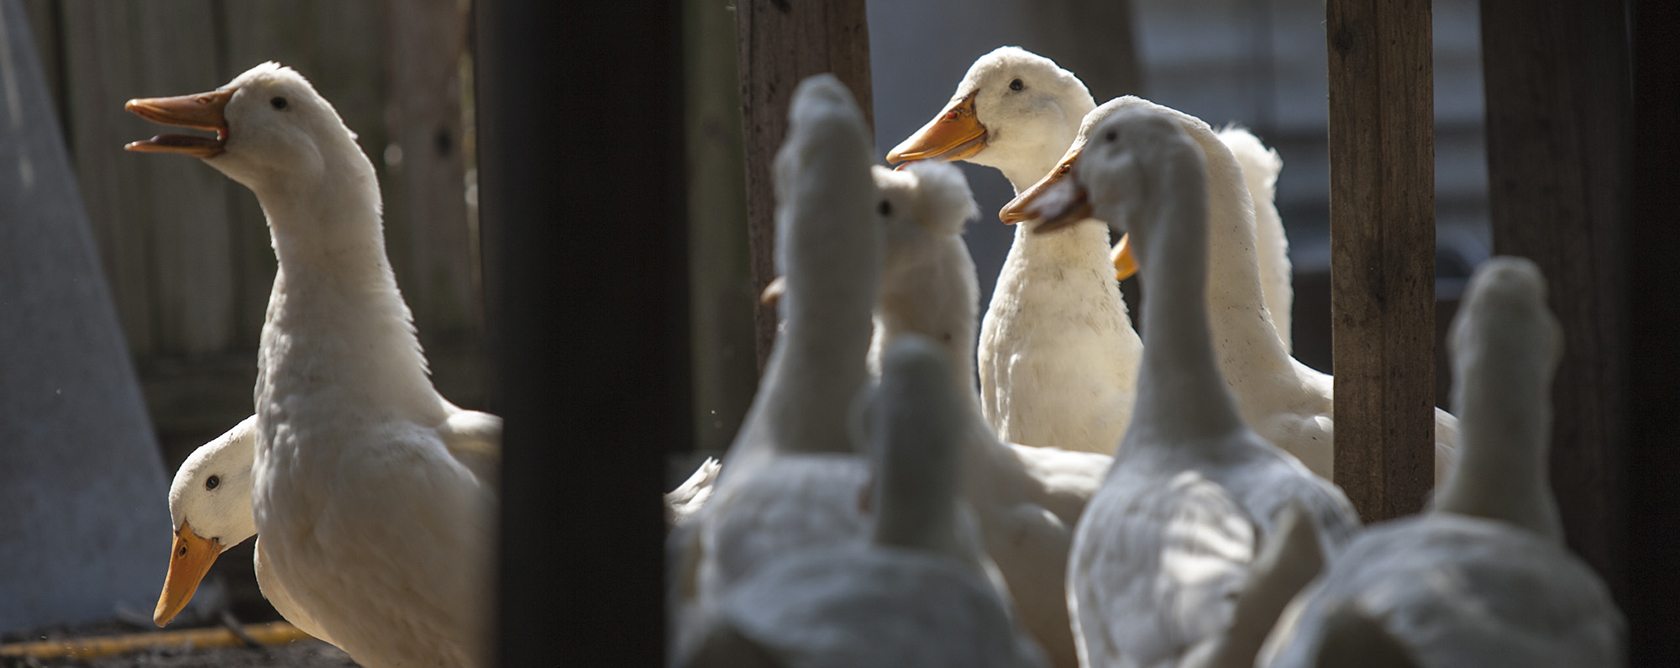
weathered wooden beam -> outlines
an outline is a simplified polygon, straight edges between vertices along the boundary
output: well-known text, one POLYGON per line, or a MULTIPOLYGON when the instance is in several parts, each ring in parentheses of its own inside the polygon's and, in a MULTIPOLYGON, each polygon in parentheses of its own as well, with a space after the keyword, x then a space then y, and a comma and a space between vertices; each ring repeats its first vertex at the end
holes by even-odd
POLYGON ((498 665, 512 667, 582 662, 630 666, 664 666, 663 507, 666 449, 690 439, 686 245, 682 195, 681 37, 679 3, 559 3, 546 0, 478 0, 476 60, 482 219, 491 236, 485 263, 500 265, 498 308, 492 311, 498 372, 496 404, 504 419, 498 665))
POLYGON ((1626 334, 1628 311, 1628 184, 1631 144, 1624 13, 1621 3, 1574 0, 1535 4, 1512 0, 1485 0, 1481 3, 1491 222, 1494 252, 1534 259, 1548 278, 1550 303, 1563 328, 1565 353, 1553 386, 1554 411, 1551 477, 1570 547, 1601 572, 1618 593, 1623 593, 1620 461, 1628 420, 1626 334))
POLYGON ((1428 0, 1329 0, 1327 7, 1329 70, 1329 146, 1331 165, 1332 318, 1335 377, 1335 477, 1366 521, 1388 519, 1420 510, 1432 486, 1433 446, 1434 217, 1431 6, 1428 0))
POLYGON ((1628 436, 1622 488, 1612 484, 1610 491, 1627 490, 1613 496, 1624 519, 1625 533, 1619 536, 1628 558, 1622 604, 1629 621, 1631 648, 1629 666, 1680 666, 1680 579, 1673 576, 1680 557, 1680 487, 1680 410, 1680 346, 1675 345, 1675 333, 1680 330, 1680 302, 1672 294, 1680 279, 1680 227, 1674 219, 1680 203, 1680 124, 1673 122, 1680 105, 1680 4, 1667 0, 1637 0, 1632 3, 1633 111, 1632 185, 1629 253, 1628 436))
MULTIPOLYGON (((867 20, 864 0, 837 0, 817 3, 782 0, 740 0, 735 4, 745 148, 748 236, 751 253, 751 273, 755 294, 777 276, 773 260, 775 202, 771 172, 772 161, 786 133, 788 108, 795 85, 805 77, 831 72, 849 87, 868 121, 872 122, 872 95, 867 20)), ((754 311, 758 362, 761 371, 774 342, 778 318, 774 308, 760 306, 754 311)))

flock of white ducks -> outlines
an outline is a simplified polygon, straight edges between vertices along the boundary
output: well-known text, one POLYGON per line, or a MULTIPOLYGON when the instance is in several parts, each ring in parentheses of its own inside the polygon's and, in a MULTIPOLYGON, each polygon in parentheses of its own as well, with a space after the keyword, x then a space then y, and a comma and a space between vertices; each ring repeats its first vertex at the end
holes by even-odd
MULTIPOLYGON (((1564 550, 1545 476, 1549 381, 1560 346, 1537 271, 1520 261, 1494 260, 1474 279, 1453 337, 1466 442, 1457 465, 1458 420, 1437 412, 1437 479, 1445 481, 1430 515, 1363 530, 1342 492, 1330 482, 1331 380, 1290 358, 1288 250, 1271 196, 1281 161, 1255 138, 1131 96, 1097 106, 1075 76, 1033 53, 1004 47, 977 60, 942 113, 888 155, 899 171, 877 166, 865 120, 845 87, 828 75, 800 83, 775 167, 781 330, 747 419, 724 462, 709 461, 667 498, 670 661, 679 666, 1295 666, 1618 665, 1624 631, 1601 582, 1564 550), (1020 224, 993 301, 979 323, 976 269, 960 237, 976 205, 953 159, 999 167, 1020 193, 999 216, 1020 224), (1116 279, 1136 265, 1150 294, 1144 339, 1133 331, 1116 279)), ((266 63, 210 94, 131 101, 128 109, 156 122, 216 131, 216 137, 164 135, 127 148, 195 156, 255 191, 267 215, 280 267, 263 332, 255 415, 193 454, 177 473, 169 498, 177 539, 155 619, 161 626, 183 607, 220 551, 257 535, 255 566, 264 593, 287 619, 369 666, 485 665, 500 419, 454 406, 436 394, 385 255, 374 170, 332 108, 294 71, 266 63)))

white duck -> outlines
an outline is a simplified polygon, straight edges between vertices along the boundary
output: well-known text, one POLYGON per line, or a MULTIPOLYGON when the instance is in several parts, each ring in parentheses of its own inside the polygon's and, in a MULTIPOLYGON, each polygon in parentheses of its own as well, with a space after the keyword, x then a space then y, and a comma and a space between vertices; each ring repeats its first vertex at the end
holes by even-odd
MULTIPOLYGON (((1030 235, 1018 227, 982 326, 978 347, 978 367, 983 411, 999 437, 1008 442, 1109 454, 1124 431, 1132 409, 1141 342, 1131 325, 1115 276, 1106 226, 1086 221, 1057 235, 1030 235)), ((998 168, 1018 189, 1031 184, 1052 169, 1076 135, 1082 117, 1095 106, 1084 84, 1050 60, 1014 47, 1003 47, 977 60, 959 85, 952 101, 935 119, 888 154, 889 162, 930 159, 967 161, 998 168)))
MULTIPOLYGON (((1209 201, 1208 254, 1205 300, 1221 369, 1245 421, 1263 438, 1296 456, 1313 472, 1329 480, 1333 478, 1333 378, 1296 361, 1283 348, 1273 326, 1258 279, 1251 198, 1233 154, 1206 123, 1190 115, 1129 95, 1112 100, 1092 111, 1062 165, 1006 206, 1002 215, 1019 220, 1031 219, 1028 209, 1037 194, 1066 179, 1068 164, 1077 159, 1093 128, 1112 115, 1126 109, 1147 108, 1176 119, 1205 155, 1209 201)), ((1435 409, 1435 479, 1441 481, 1454 462, 1458 434, 1457 419, 1445 411, 1435 409)))
POLYGON ((695 604, 701 616, 735 583, 783 555, 801 549, 847 543, 867 534, 863 504, 869 480, 857 410, 868 384, 866 361, 871 329, 870 315, 879 282, 881 244, 880 197, 870 177, 871 151, 866 125, 846 87, 829 74, 803 80, 793 95, 788 136, 776 157, 777 255, 788 291, 780 303, 783 324, 754 402, 718 476, 712 496, 694 519, 672 536, 676 560, 686 572, 677 577, 684 605, 695 604))
POLYGON ((967 439, 963 446, 962 491, 975 513, 985 548, 1000 570, 1015 601, 1020 623, 1037 638, 1056 665, 1073 666, 1076 662, 1064 597, 1065 568, 1073 529, 1088 499, 1099 487, 1112 459, 1107 455, 1001 443, 982 417, 974 382, 973 352, 977 327, 977 283, 974 265, 961 236, 965 223, 975 216, 975 204, 961 172, 947 163, 914 162, 896 171, 875 167, 876 183, 886 204, 884 261, 872 359, 901 337, 925 337, 938 343, 951 361, 950 385, 961 399, 967 439))
MULTIPOLYGON (((1083 223, 1064 235, 1036 237, 1018 229, 986 315, 978 349, 983 406, 987 419, 1005 441, 1109 454, 1128 422, 1142 344, 1132 327, 1113 275, 1118 259, 1110 257, 1107 233, 1101 225, 1083 223)), ((1016 47, 1000 47, 972 64, 946 109, 888 154, 888 160, 963 160, 1000 169, 1019 193, 1050 171, 1075 138, 1082 116, 1096 106, 1082 81, 1050 60, 1016 47)), ((1286 311, 1291 301, 1286 241, 1268 189, 1263 198, 1274 215, 1263 222, 1273 225, 1261 237, 1277 244, 1261 253, 1269 275, 1282 277, 1281 285, 1267 284, 1268 296, 1286 311)), ((1232 129, 1221 134, 1236 147, 1256 186, 1274 182, 1281 163, 1273 152, 1247 150, 1260 142, 1244 130, 1232 129)), ((1278 329, 1288 347, 1288 319, 1278 329)))
POLYGON ((1291 506, 1321 539, 1328 555, 1358 528, 1358 518, 1342 492, 1254 433, 1243 421, 1218 367, 1207 317, 1208 250, 1211 164, 1176 116, 1134 104, 1090 129, 1088 142, 1068 177, 1037 193, 1034 210, 1045 228, 1086 216, 1077 206, 1088 198, 1088 211, 1131 235, 1151 298, 1145 304, 1148 327, 1135 416, 1103 487, 1091 501, 1078 528, 1070 558, 1067 594, 1081 666, 1182 666, 1207 661, 1231 625, 1260 546, 1280 539, 1280 521, 1291 506))
POLYGON ((1352 542, 1318 583, 1300 596, 1268 642, 1269 666, 1387 665, 1441 668, 1452 666, 1505 666, 1610 667, 1625 662, 1625 627, 1605 586, 1590 568, 1563 547, 1563 533, 1548 482, 1552 378, 1562 353, 1561 328, 1547 308, 1545 280, 1532 262, 1519 258, 1492 258, 1476 270, 1450 334, 1455 368, 1454 400, 1464 427, 1463 460, 1441 488, 1429 513, 1369 528, 1352 542), (1339 645, 1356 651, 1359 664, 1328 663, 1339 645))
MULTIPOLYGON (((252 415, 224 434, 196 449, 183 463, 170 486, 169 505, 176 532, 168 572, 153 619, 162 628, 184 608, 220 553, 256 535, 257 531, 251 509, 251 468, 257 436, 256 417, 252 415)), ((261 540, 255 545, 254 566, 260 589, 279 613, 293 625, 315 637, 332 642, 326 631, 303 611, 267 565, 261 540)))
MULTIPOLYGON (((195 449, 179 468, 170 488, 169 502, 175 533, 169 567, 153 620, 159 627, 165 626, 186 606, 217 557, 224 551, 256 535, 257 530, 252 512, 252 471, 257 431, 255 414, 217 438, 195 449)), ((450 445, 450 454, 484 480, 495 486, 499 471, 500 418, 490 414, 460 410, 443 430, 450 445)), ((282 616, 307 633, 332 643, 331 639, 292 599, 284 586, 264 564, 262 541, 258 540, 254 552, 254 568, 261 591, 282 616)))
POLYGON ((478 442, 500 428, 491 415, 465 414, 438 395, 428 378, 426 364, 385 253, 377 181, 371 164, 333 108, 297 72, 268 62, 249 70, 216 91, 190 96, 129 101, 127 109, 155 122, 217 131, 217 137, 166 135, 128 145, 129 150, 196 156, 254 191, 267 216, 279 267, 261 339, 251 504, 265 565, 302 614, 360 663, 371 668, 404 665, 482 665, 487 661, 495 494, 489 482, 451 454, 452 441, 478 442))
POLYGON ((958 493, 970 399, 948 382, 952 370, 940 348, 918 336, 897 340, 885 355, 881 384, 873 402, 876 472, 872 541, 795 553, 765 566, 726 593, 703 640, 683 665, 696 667, 792 666, 871 667, 1026 667, 1047 665, 1037 647, 1012 626, 1008 605, 977 566, 983 557, 965 537, 958 493))

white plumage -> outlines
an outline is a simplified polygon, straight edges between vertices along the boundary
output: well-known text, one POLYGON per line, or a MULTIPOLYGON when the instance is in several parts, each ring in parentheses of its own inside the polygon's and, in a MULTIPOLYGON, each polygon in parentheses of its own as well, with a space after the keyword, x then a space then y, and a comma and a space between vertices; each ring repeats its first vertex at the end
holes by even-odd
POLYGON ((1561 329, 1546 307, 1544 280, 1532 262, 1518 258, 1493 258, 1483 264, 1472 278, 1451 334, 1455 371, 1454 395, 1464 431, 1462 459, 1425 515, 1375 526, 1358 536, 1318 583, 1300 595, 1270 639, 1262 664, 1278 668, 1324 665, 1322 657, 1349 650, 1419 668, 1535 666, 1577 667, 1622 665, 1626 630, 1606 588, 1590 568, 1563 547, 1561 526, 1548 483, 1551 381, 1562 350, 1561 329))
MULTIPOLYGON (((1136 413, 1105 484, 1090 503, 1075 535, 1066 592, 1082 667, 1185 666, 1212 651, 1229 628, 1257 552, 1273 536, 1287 508, 1298 507, 1331 554, 1358 526, 1357 517, 1340 491, 1255 434, 1244 424, 1216 363, 1205 300, 1210 226, 1209 166, 1200 144, 1187 135, 1182 119, 1152 105, 1129 104, 1087 126, 1090 139, 1078 156, 1073 178, 1060 180, 1051 190, 1033 190, 1047 204, 1080 201, 1045 193, 1085 188, 1093 215, 1133 235, 1150 300, 1145 304, 1149 324, 1136 413)), ((1079 216, 1074 206, 1051 207, 1063 209, 1042 217, 1048 227, 1079 216)))
POLYGON ((138 150, 194 154, 256 193, 268 220, 279 267, 261 339, 250 500, 255 527, 261 535, 259 563, 302 615, 365 666, 482 665, 487 658, 495 497, 492 480, 475 472, 493 469, 498 455, 499 419, 457 409, 433 390, 413 327, 385 254, 378 187, 373 168, 330 104, 293 70, 268 63, 246 72, 216 92, 187 98, 131 101, 130 108, 155 121, 222 130, 218 139, 163 137, 130 146, 138 150))

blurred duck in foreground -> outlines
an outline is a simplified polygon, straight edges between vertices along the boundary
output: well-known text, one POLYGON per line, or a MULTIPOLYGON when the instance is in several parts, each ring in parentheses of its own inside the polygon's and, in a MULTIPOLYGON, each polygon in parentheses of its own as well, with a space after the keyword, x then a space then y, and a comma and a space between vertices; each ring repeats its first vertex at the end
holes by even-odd
MULTIPOLYGON (((1125 109, 1148 108, 1175 119, 1205 155, 1206 209, 1205 245, 1206 292, 1184 293, 1183 298, 1204 302, 1220 369, 1245 422, 1263 438, 1295 456, 1314 473, 1329 480, 1333 471, 1333 378, 1298 362, 1283 349, 1269 319, 1256 268, 1254 218, 1244 175, 1230 148, 1202 120, 1131 95, 1109 101, 1089 114, 1080 135, 1060 166, 1005 207, 1003 216, 1032 220, 1031 203, 1045 191, 1070 179, 1072 162, 1078 160, 1098 123, 1125 109)), ((1435 480, 1441 481, 1456 459, 1458 420, 1446 411, 1435 409, 1435 480)), ((1069 202, 1071 216, 1090 215, 1090 202, 1069 202)))
POLYGON ((724 594, 694 653, 682 664, 696 668, 792 667, 797 666, 943 668, 1028 668, 1048 665, 1036 645, 1013 627, 1007 601, 975 565, 982 557, 964 536, 958 481, 970 398, 949 383, 951 366, 940 347, 919 336, 899 336, 885 354, 880 385, 873 402, 874 446, 873 527, 868 540, 792 553, 758 569, 724 594))
POLYGON ((1267 642, 1265 666, 1276 668, 1406 667, 1445 668, 1458 666, 1583 668, 1620 666, 1625 662, 1625 626, 1602 580, 1563 546, 1563 532, 1548 481, 1552 379, 1562 354, 1561 328, 1546 306, 1546 284, 1537 267, 1525 258, 1495 257, 1478 267, 1450 333, 1455 383, 1453 398, 1465 431, 1462 458, 1425 514, 1370 527, 1353 541, 1318 582, 1299 596, 1267 642))
MULTIPOLYGON (((1278 591, 1254 565, 1272 561, 1262 553, 1305 536, 1307 552, 1333 556, 1359 527, 1357 516, 1341 491, 1256 434, 1245 423, 1220 370, 1214 348, 1207 298, 1210 224, 1231 224, 1216 212, 1223 203, 1209 188, 1240 186, 1240 174, 1228 151, 1201 122, 1135 98, 1124 98, 1088 115, 1082 134, 1086 141, 1067 161, 1071 168, 1020 196, 1043 232, 1094 216, 1131 235, 1147 290, 1145 347, 1134 418, 1104 484, 1088 506, 1074 538, 1066 590, 1080 665, 1090 667, 1241 665, 1231 657, 1252 654, 1293 591, 1278 591)), ((1294 589, 1305 584, 1310 571, 1294 574, 1294 589)))
MULTIPOLYGON (((410 317, 385 254, 378 184, 371 164, 335 111, 300 74, 272 62, 253 68, 215 91, 190 96, 130 100, 126 109, 156 123, 213 131, 215 136, 170 134, 128 144, 128 150, 194 156, 254 191, 267 217, 279 266, 261 338, 251 474, 250 508, 259 540, 257 559, 270 597, 299 617, 292 621, 329 639, 364 666, 485 665, 488 651, 491 555, 496 499, 490 474, 499 458, 500 419, 457 408, 434 390, 410 317)), ((176 543, 156 621, 167 622, 219 551, 243 538, 236 507, 244 491, 233 489, 201 518, 181 484, 176 543), (227 534, 203 529, 221 521, 227 534)), ((214 494, 222 479, 214 467, 187 472, 192 488, 214 494)), ((240 440, 239 427, 225 442, 240 440)))

